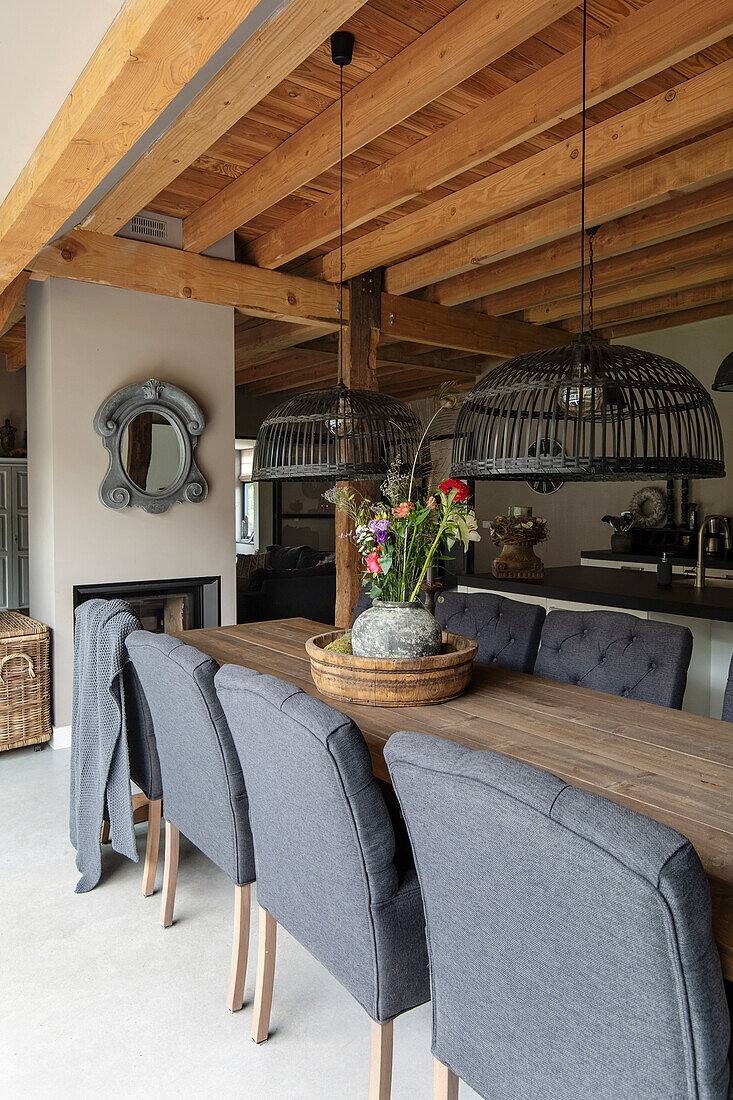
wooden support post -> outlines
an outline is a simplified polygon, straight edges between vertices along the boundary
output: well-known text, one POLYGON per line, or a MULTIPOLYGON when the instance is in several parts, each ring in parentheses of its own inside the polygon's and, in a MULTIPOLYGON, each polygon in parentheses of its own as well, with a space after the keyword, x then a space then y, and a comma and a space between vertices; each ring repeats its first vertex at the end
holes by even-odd
MULTIPOLYGON (((350 389, 377 391, 377 350, 381 327, 381 270, 366 273, 351 280, 348 285, 349 301, 349 324, 342 329, 343 349, 343 380, 350 389)), ((348 536, 351 531, 351 520, 342 513, 337 513, 335 521, 336 595, 335 625, 349 628, 361 585, 361 565, 355 543, 348 536)), ((371 481, 352 484, 354 489, 366 495, 373 493, 376 487, 371 481)))

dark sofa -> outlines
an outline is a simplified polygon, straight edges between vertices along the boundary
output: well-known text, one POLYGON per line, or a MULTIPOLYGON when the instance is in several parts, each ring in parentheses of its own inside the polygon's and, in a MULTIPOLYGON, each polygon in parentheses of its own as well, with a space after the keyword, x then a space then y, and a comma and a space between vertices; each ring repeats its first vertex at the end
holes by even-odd
POLYGON ((294 547, 273 545, 264 554, 250 556, 250 561, 244 560, 247 556, 237 556, 237 621, 241 623, 299 616, 333 624, 335 613, 335 560, 332 552, 319 551, 307 546, 294 547))

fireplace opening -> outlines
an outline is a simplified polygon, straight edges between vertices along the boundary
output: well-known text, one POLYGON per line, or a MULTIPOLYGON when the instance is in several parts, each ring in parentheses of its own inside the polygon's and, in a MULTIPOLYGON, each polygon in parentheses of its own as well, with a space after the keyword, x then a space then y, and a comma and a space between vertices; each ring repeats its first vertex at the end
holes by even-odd
POLYGON ((74 611, 82 603, 90 599, 121 599, 129 603, 138 616, 144 629, 153 632, 175 633, 182 630, 221 626, 221 577, 204 577, 134 582, 120 582, 73 586, 74 611))

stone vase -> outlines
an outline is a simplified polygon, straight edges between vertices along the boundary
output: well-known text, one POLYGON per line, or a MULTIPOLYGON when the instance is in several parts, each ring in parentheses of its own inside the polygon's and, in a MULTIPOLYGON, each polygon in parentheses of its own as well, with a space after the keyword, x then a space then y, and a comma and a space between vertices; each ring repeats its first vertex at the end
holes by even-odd
POLYGON ((354 655, 364 657, 397 658, 432 656, 439 654, 442 646, 442 630, 436 619, 420 602, 396 602, 375 600, 370 608, 361 614, 353 625, 351 635, 352 651, 354 655))
POLYGON ((503 543, 501 553, 493 559, 492 568, 493 575, 498 578, 507 579, 542 579, 544 575, 544 565, 534 552, 533 542, 523 541, 503 543))

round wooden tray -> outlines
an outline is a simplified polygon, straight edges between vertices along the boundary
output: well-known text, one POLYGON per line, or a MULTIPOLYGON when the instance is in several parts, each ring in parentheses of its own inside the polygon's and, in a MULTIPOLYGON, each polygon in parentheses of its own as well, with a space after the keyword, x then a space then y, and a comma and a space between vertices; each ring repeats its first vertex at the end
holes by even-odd
POLYGON ((344 630, 336 630, 307 639, 306 649, 310 658, 312 678, 319 691, 336 699, 361 704, 392 707, 436 704, 455 698, 464 692, 470 682, 472 667, 478 648, 474 639, 443 631, 443 653, 432 657, 391 659, 359 657, 325 650, 325 646, 344 634, 344 630))

